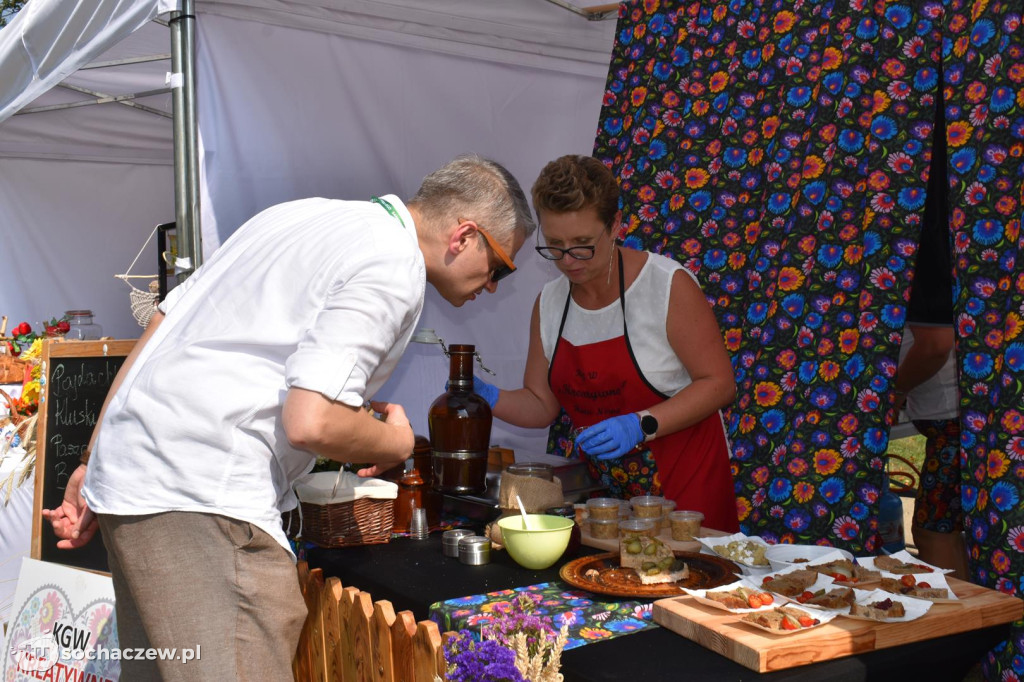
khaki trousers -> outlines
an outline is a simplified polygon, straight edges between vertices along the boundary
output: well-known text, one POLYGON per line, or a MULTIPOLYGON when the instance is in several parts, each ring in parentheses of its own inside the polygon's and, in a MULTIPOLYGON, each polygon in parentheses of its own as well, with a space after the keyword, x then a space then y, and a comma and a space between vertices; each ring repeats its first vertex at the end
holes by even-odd
POLYGON ((152 515, 134 516, 99 515, 99 523, 106 546, 114 585, 119 643, 120 649, 178 649, 175 660, 122 660, 121 679, 130 682, 174 682, 247 680, 292 681, 291 665, 307 610, 300 592, 295 565, 289 553, 266 533, 249 523, 209 514, 190 512, 169 512, 152 515), (195 660, 182 661, 181 649, 199 650, 195 660))

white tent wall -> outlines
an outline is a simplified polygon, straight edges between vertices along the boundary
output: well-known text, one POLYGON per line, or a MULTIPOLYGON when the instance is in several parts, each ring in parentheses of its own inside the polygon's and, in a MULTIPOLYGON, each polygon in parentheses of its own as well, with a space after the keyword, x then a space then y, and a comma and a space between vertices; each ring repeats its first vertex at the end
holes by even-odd
MULTIPOLYGON (((42 321, 72 308, 91 308, 106 334, 120 338, 136 338, 142 330, 129 312, 129 286, 112 275, 125 272, 155 225, 174 220, 173 171, 170 118, 122 105, 111 103, 12 115, 0 124, 0 234, 4 257, 0 293, 0 314, 9 316, 9 327, 26 320, 35 328, 42 321)), ((161 89, 169 60, 81 70, 64 81, 70 85, 115 95, 161 89)), ((170 53, 168 28, 151 22, 88 61, 92 63, 170 53)), ((29 102, 28 109, 85 101, 94 97, 57 86, 29 102)), ((17 99, 7 78, 16 71, 0 51, 0 102, 17 99)), ((138 274, 156 274, 156 249, 152 241, 133 271, 138 274)), ((170 94, 156 94, 137 101, 160 111, 170 111, 170 94)), ((19 29, 14 22, 0 33, 0 37, 19 29)), ((145 290, 147 280, 134 282, 145 290)), ((13 44, 0 38, 0 46, 13 44)), ((29 5, 46 6, 37 0, 29 5)))
MULTIPOLYGON (((173 218, 173 170, 171 165, 129 164, 68 160, 0 158, 0 232, 3 236, 3 282, 0 286, 0 313, 9 317, 9 327, 27 320, 35 329, 44 318, 61 315, 68 309, 91 308, 104 333, 118 338, 136 338, 142 330, 130 312, 128 285, 112 276, 125 271, 155 225, 173 218)), ((156 251, 148 248, 135 270, 141 274, 156 274, 156 251)), ((146 279, 135 284, 145 290, 146 279)))
MULTIPOLYGON (((311 3, 254 3, 263 7, 244 11, 233 3, 199 2, 197 78, 202 159, 204 251, 264 207, 308 195, 360 199, 389 192, 411 197, 423 176, 460 152, 476 152, 502 162, 527 190, 546 161, 564 153, 590 153, 597 127, 615 21, 593 22, 541 0, 471 1, 463 2, 336 2, 329 8, 311 3), (270 6, 294 9, 286 14, 269 11, 270 6)), ((542 284, 558 272, 532 252, 531 243, 516 258, 521 270, 500 284, 496 295, 486 294, 454 310, 430 289, 420 326, 434 328, 447 343, 475 343, 498 386, 521 386, 532 306, 542 284)), ((448 365, 438 346, 413 346, 377 397, 404 405, 417 433, 427 434, 426 414, 430 403, 444 388, 448 365)), ((495 422, 491 441, 530 452, 545 451, 545 430, 524 430, 495 422)))

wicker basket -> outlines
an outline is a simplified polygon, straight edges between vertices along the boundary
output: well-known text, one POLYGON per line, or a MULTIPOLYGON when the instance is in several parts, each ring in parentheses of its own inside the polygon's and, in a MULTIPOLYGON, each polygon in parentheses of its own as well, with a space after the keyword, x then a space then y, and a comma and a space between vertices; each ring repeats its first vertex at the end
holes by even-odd
POLYGON ((306 540, 325 548, 335 548, 371 544, 380 544, 389 542, 392 532, 394 517, 394 500, 384 500, 368 498, 361 498, 348 502, 322 505, 304 502, 300 502, 302 517, 302 539, 306 540))
POLYGON ((350 472, 320 472, 307 477, 295 485, 302 519, 296 524, 293 515, 291 527, 296 529, 301 525, 301 538, 326 548, 333 548, 389 542, 394 522, 394 505, 398 487, 395 483, 372 478, 363 479, 350 472))
POLYGON ((5 383, 9 384, 18 383, 23 383, 26 377, 26 373, 29 368, 29 363, 7 354, 0 354, 0 383, 5 383))

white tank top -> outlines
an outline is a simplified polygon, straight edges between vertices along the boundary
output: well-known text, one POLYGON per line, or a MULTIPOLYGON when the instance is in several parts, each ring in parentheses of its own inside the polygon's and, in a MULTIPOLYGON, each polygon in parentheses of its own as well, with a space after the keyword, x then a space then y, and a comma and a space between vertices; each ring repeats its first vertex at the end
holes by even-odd
MULTIPOLYGON (((625 305, 630 345, 640 369, 649 383, 659 391, 670 397, 692 382, 689 375, 669 343, 667 333, 667 316, 673 275, 678 270, 683 270, 697 283, 696 277, 671 258, 647 252, 647 259, 636 279, 625 291, 625 305)), ((562 337, 576 346, 594 343, 621 336, 623 332, 622 308, 617 298, 613 303, 598 310, 586 310, 571 300, 562 337)), ((544 353, 550 364, 569 288, 569 280, 564 275, 544 285, 540 297, 541 338, 544 353)))
MULTIPOLYGON (((951 351, 943 366, 937 373, 909 392, 906 401, 906 414, 912 420, 940 420, 957 418, 959 411, 959 395, 955 353, 951 351)), ((908 323, 905 328, 899 358, 901 362, 913 343, 913 334, 908 323)), ((935 325, 919 325, 923 326, 937 326, 935 325)))

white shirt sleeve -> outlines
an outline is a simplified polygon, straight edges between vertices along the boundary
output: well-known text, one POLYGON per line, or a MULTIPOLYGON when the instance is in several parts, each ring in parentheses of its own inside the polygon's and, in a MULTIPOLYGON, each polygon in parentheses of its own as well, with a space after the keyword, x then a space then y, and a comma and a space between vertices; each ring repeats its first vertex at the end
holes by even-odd
POLYGON ((365 258, 344 265, 329 289, 325 303, 315 322, 286 363, 286 384, 319 392, 330 399, 352 406, 362 406, 370 379, 392 350, 414 325, 420 309, 417 291, 422 288, 413 275, 418 271, 412 251, 396 252, 394 245, 388 249, 379 249, 365 258))

